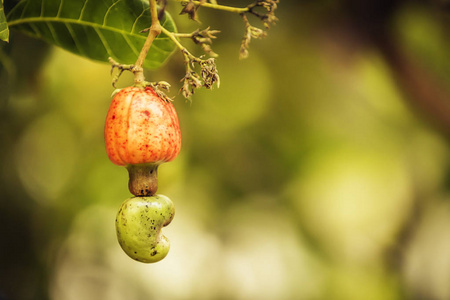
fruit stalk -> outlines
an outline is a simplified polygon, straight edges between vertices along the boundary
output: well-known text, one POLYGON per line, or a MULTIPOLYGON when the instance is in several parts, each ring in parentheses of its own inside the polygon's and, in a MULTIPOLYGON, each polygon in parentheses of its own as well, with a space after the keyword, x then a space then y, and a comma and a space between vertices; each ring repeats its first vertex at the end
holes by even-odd
POLYGON ((133 68, 135 86, 141 86, 145 85, 145 79, 142 67, 149 50, 154 40, 161 32, 161 26, 158 18, 158 14, 157 9, 156 0, 149 0, 149 3, 152 21, 147 38, 141 51, 133 68))
POLYGON ((138 165, 128 165, 127 169, 129 173, 129 180, 128 187, 130 192, 137 197, 151 196, 155 194, 158 188, 157 169, 160 164, 140 164, 138 165))

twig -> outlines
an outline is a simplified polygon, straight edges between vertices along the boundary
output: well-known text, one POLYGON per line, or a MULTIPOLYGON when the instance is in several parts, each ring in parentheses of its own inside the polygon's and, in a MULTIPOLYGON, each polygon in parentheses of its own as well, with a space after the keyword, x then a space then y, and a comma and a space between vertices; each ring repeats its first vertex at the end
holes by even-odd
POLYGON ((145 81, 145 78, 143 70, 143 64, 145 60, 153 42, 157 36, 161 33, 161 26, 159 21, 157 9, 156 0, 149 0, 149 4, 151 16, 152 23, 148 31, 149 32, 145 42, 134 65, 127 65, 121 64, 115 61, 110 57, 109 60, 112 66, 111 73, 116 67, 119 71, 113 78, 112 84, 114 87, 120 76, 125 70, 131 71, 134 75, 134 82, 135 86, 142 87, 149 85, 151 85, 150 83, 145 81))
POLYGON ((149 0, 150 10, 152 22, 147 38, 141 51, 134 66, 133 71, 135 77, 134 79, 135 85, 140 85, 145 82, 145 79, 142 67, 147 55, 150 48, 154 40, 161 32, 162 27, 159 22, 157 9, 156 0, 149 0))
POLYGON ((173 0, 184 4, 186 4, 190 2, 198 6, 219 10, 235 13, 240 14, 240 13, 244 13, 249 11, 248 7, 243 8, 237 7, 233 7, 224 5, 220 5, 216 3, 210 3, 198 1, 180 0, 173 0))

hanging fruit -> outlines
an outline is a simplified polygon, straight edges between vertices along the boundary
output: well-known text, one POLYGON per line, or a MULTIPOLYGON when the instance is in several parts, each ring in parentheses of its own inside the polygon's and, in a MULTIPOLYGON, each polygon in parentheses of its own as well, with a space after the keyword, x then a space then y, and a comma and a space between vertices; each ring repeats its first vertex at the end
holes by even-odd
POLYGON ((105 125, 105 140, 107 155, 114 164, 126 167, 129 173, 129 190, 135 197, 130 198, 123 202, 116 218, 116 230, 119 243, 128 256, 138 261, 146 263, 156 262, 164 258, 168 253, 170 246, 168 239, 161 234, 161 228, 168 225, 172 220, 175 212, 173 203, 168 197, 161 195, 155 195, 158 187, 157 172, 158 166, 162 163, 172 161, 179 154, 181 143, 181 136, 178 118, 174 107, 170 101, 160 98, 152 88, 127 87, 116 94, 113 99, 108 112, 105 125))
POLYGON ((105 136, 106 150, 109 158, 114 164, 127 167, 129 174, 129 191, 136 196, 152 196, 156 191, 158 186, 157 177, 158 166, 162 163, 172 161, 179 154, 181 143, 181 133, 177 114, 172 103, 159 97, 151 87, 141 89, 137 87, 128 87, 123 89, 115 95, 108 112, 105 127, 105 136))

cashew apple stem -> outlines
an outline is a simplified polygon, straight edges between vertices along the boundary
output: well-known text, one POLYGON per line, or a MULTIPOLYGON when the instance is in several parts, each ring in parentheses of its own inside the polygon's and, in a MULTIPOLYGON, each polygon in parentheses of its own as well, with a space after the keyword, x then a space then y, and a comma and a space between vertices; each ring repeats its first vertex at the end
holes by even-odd
POLYGON ((129 190, 134 196, 138 197, 151 196, 155 194, 158 188, 157 171, 159 164, 151 163, 146 164, 142 164, 128 165, 127 169, 129 173, 129 181, 128 186, 129 190))

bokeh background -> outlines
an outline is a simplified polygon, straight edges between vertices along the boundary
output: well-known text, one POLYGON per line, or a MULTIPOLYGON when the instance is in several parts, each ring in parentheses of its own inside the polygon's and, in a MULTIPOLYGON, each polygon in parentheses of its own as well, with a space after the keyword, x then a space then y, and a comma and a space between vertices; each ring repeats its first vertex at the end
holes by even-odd
MULTIPOLYGON (((0 48, 0 300, 45 299, 63 300, 82 299, 349 299, 450 299, 450 20, 449 1, 357 1, 281 1, 277 14, 280 20, 265 40, 252 40, 249 59, 238 60, 243 25, 239 16, 200 9, 201 25, 177 15, 179 7, 172 2, 168 8, 175 16, 180 32, 208 26, 223 31, 213 45, 222 82, 219 89, 196 92, 191 104, 178 95, 174 102, 180 118, 183 141, 179 158, 159 168, 159 192, 171 198, 177 207, 174 221, 162 231, 171 240, 171 250, 164 260, 155 264, 141 264, 125 256, 116 240, 114 222, 119 205, 129 197, 126 169, 111 164, 104 151, 103 126, 113 89, 108 65, 87 60, 12 31, 11 43, 0 48)), ((181 55, 177 52, 163 68, 146 73, 150 81, 165 80, 172 84, 171 95, 176 95, 184 68, 181 55)), ((131 75, 125 73, 118 86, 131 85, 131 75)), ((191 41, 184 44, 197 55, 201 53, 191 41)), ((242 1, 229 1, 231 5, 242 6, 242 1)))

